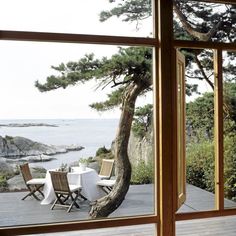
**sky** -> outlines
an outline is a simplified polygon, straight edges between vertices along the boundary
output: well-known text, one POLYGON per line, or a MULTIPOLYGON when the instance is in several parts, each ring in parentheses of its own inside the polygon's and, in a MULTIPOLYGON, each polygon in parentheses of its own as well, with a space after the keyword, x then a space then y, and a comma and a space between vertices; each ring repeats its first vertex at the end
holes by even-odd
MULTIPOLYGON (((118 118, 120 113, 119 109, 101 114, 91 109, 88 105, 94 102, 105 100, 106 94, 111 90, 107 89, 103 91, 95 90, 96 82, 91 82, 81 86, 76 86, 44 93, 40 93, 34 86, 36 79, 43 83, 47 77, 55 72, 49 67, 57 65, 62 62, 76 61, 87 53, 93 53, 99 58, 103 56, 109 57, 118 50, 116 46, 107 46, 71 44, 65 43, 21 42, 11 41, 0 41, 0 63, 1 67, 0 84, 0 96, 1 106, 0 119, 63 119, 68 118, 72 119, 81 118, 118 118)), ((115 18, 103 23, 99 23, 99 12, 106 10, 112 7, 108 0, 34 0, 0 0, 0 7, 1 11, 0 18, 0 30, 38 31, 51 32, 115 35, 124 36, 149 36, 152 29, 152 24, 150 19, 143 23, 145 27, 140 26, 140 30, 137 31, 135 23, 125 23, 120 20, 115 18)), ((152 95, 138 100, 138 105, 152 101, 152 95)))

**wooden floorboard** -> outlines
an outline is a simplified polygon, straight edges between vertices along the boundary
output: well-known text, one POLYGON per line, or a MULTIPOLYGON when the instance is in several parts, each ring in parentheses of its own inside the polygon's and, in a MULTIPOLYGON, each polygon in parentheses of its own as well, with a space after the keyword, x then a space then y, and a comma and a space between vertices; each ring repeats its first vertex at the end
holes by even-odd
MULTIPOLYGON (((12 192, 8 193, 0 193, 0 227, 9 226, 13 226, 60 222, 90 219, 88 214, 90 207, 88 201, 82 201, 80 204, 80 209, 73 208, 72 212, 68 213, 64 209, 58 208, 54 210, 50 210, 51 205, 41 205, 39 202, 32 198, 28 198, 22 202, 21 198, 27 193, 23 192, 12 192)), ((236 235, 236 217, 224 217, 220 218, 177 222, 177 235, 182 236, 190 236, 197 235, 201 236, 208 235, 220 235, 231 236, 236 235)), ((130 186, 130 189, 122 205, 108 217, 122 217, 136 215, 140 215, 153 214, 154 210, 154 204, 153 185, 138 185, 134 186, 130 186)), ((214 203, 214 194, 187 184, 187 199, 184 205, 180 209, 181 212, 188 212, 213 209, 214 203)), ((155 235, 155 227, 152 225, 143 225, 145 226, 125 227, 119 227, 115 230, 109 229, 101 229, 85 231, 67 233, 59 234, 54 235, 70 235, 89 236, 93 235, 100 236, 114 236, 123 235, 128 236, 155 235)), ((236 207, 236 203, 225 199, 226 207, 236 207)), ((48 236, 55 234, 43 234, 48 236)))
POLYGON ((236 234, 236 216, 229 216, 225 217, 209 218, 207 219, 193 220, 178 222, 176 223, 177 235, 178 236, 208 236, 206 235, 215 236, 235 236, 236 234))

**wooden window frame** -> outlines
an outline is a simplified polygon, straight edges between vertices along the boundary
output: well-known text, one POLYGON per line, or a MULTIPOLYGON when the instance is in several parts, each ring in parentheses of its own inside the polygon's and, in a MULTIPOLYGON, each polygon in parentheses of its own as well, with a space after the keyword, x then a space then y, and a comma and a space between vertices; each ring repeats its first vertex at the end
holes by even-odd
MULTIPOLYGON (((236 44, 234 43, 213 42, 193 41, 178 40, 174 40, 174 48, 184 48, 207 49, 212 49, 214 53, 214 82, 215 86, 214 93, 214 118, 215 132, 214 137, 215 145, 215 209, 213 210, 195 212, 183 213, 176 213, 175 217, 176 221, 206 218, 215 217, 225 216, 236 215, 236 209, 225 209, 224 206, 224 168, 223 139, 224 141, 223 132, 223 70, 222 51, 236 51, 236 44)), ((216 3, 229 4, 236 4, 236 1, 218 0, 203 0, 202 2, 216 3)))
MULTIPOLYGON (((20 31, 16 31, 0 30, 0 40, 18 41, 41 42, 69 43, 82 44, 107 45, 132 46, 145 46, 154 48, 154 58, 157 60, 157 54, 155 52, 159 50, 159 44, 156 33, 153 38, 135 37, 112 36, 102 35, 75 34, 65 33, 36 32, 20 31)), ((31 225, 18 226, 4 227, 0 228, 0 235, 14 235, 46 233, 83 230, 103 228, 144 224, 155 224, 159 222, 158 211, 158 196, 157 192, 158 184, 155 180, 155 213, 152 215, 138 216, 119 218, 110 218, 95 220, 90 220, 68 222, 54 223, 31 225)), ((156 81, 153 82, 155 97, 158 97, 158 85, 156 81)), ((158 23, 157 15, 154 14, 153 21, 155 25, 154 32, 157 32, 157 21, 158 23)), ((157 12, 157 1, 153 0, 153 12, 157 12)), ((159 173, 158 168, 158 161, 154 161, 155 165, 155 173, 159 173)), ((157 136, 158 132, 154 131, 156 146, 158 146, 157 136)), ((157 71, 155 67, 153 78, 157 78, 157 71)), ((154 112, 155 120, 157 120, 158 112, 154 112)), ((154 148, 155 152, 155 158, 157 155, 158 150, 154 148)), ((155 124, 155 130, 158 130, 158 124, 155 124)), ((155 103, 153 108, 157 110, 155 103)), ((156 67, 159 66, 154 63, 156 67)))
MULTIPOLYGON (((128 37, 97 35, 74 34, 56 33, 35 32, 17 31, 0 31, 0 40, 18 41, 41 42, 69 43, 82 44, 110 45, 129 46, 147 46, 152 47, 154 51, 158 50, 159 46, 158 41, 154 38, 128 37)), ((47 233, 69 231, 82 230, 103 228, 134 225, 143 224, 156 224, 159 220, 157 212, 157 207, 155 207, 155 215, 138 216, 119 218, 109 218, 97 220, 90 220, 67 222, 45 224, 31 225, 4 227, 0 228, 0 235, 17 235, 28 234, 47 233)), ((158 162, 154 161, 155 165, 155 171, 157 174, 158 162)), ((155 187, 155 196, 157 196, 157 187, 155 187)), ((157 54, 155 52, 153 57, 157 58, 157 54)), ((154 87, 158 85, 154 80, 154 87)), ((155 206, 157 206, 157 199, 155 199, 155 206)), ((157 151, 155 148, 155 156, 157 156, 157 151)), ((156 137, 157 133, 158 132, 154 132, 156 137)), ((154 114, 155 118, 158 116, 154 114)), ((154 89, 154 92, 158 89, 154 89)))
MULTIPOLYGON (((216 183, 218 183, 216 194, 217 200, 217 210, 193 213, 175 213, 176 205, 176 197, 177 187, 175 183, 176 171, 176 103, 175 84, 176 80, 175 55, 176 48, 207 48, 214 49, 217 63, 215 67, 215 71, 218 75, 217 85, 219 89, 215 92, 216 112, 214 113, 222 114, 221 104, 223 99, 221 90, 222 84, 222 66, 220 66, 222 51, 232 51, 236 50, 235 44, 229 43, 205 42, 198 42, 175 40, 173 38, 173 13, 172 0, 153 0, 154 23, 156 31, 153 38, 127 37, 96 35, 74 34, 34 32, 12 31, 0 31, 0 40, 32 41, 43 42, 80 43, 105 45, 108 44, 114 45, 149 46, 154 48, 154 77, 159 79, 154 81, 154 110, 155 158, 155 167, 156 173, 155 180, 155 214, 151 216, 143 216, 91 221, 71 222, 21 226, 0 228, 0 235, 6 235, 29 234, 46 233, 68 231, 90 229, 103 228, 144 224, 156 224, 156 231, 159 236, 175 236, 175 222, 179 220, 185 220, 236 214, 236 209, 223 209, 222 206, 223 189, 222 184, 222 172, 223 168, 222 159, 222 142, 223 134, 220 130, 217 135, 216 149, 217 153, 216 157, 217 179, 216 183)), ((215 116, 216 125, 222 129, 222 116, 215 116)), ((204 2, 235 3, 234 0, 229 1, 219 0, 206 0, 204 2)))

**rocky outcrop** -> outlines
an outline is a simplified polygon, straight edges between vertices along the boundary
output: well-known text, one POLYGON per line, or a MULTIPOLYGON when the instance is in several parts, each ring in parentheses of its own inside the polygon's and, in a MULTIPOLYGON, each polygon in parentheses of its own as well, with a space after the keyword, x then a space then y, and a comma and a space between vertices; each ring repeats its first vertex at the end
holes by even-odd
POLYGON ((0 174, 3 175, 14 175, 14 168, 10 165, 2 158, 0 158, 0 174))
POLYGON ((42 143, 36 142, 26 138, 17 136, 16 137, 6 136, 4 137, 0 136, 0 157, 2 157, 14 159, 18 159, 23 157, 34 156, 39 156, 39 160, 41 157, 41 162, 43 157, 42 155, 49 156, 61 153, 65 153, 71 151, 78 151, 84 148, 81 146, 76 145, 66 146, 61 146, 47 145, 42 143))
POLYGON ((153 140, 153 130, 152 126, 150 126, 148 131, 143 138, 136 136, 132 131, 131 133, 129 141, 128 149, 128 153, 130 161, 133 164, 137 164, 139 160, 144 160, 146 163, 152 160, 153 160, 154 149, 153 140))
MULTIPOLYGON (((154 139, 153 126, 151 125, 146 133, 144 137, 140 137, 134 134, 135 133, 131 130, 128 146, 128 154, 130 162, 135 165, 136 164, 141 160, 144 160, 146 164, 147 162, 155 160, 153 159, 154 151, 154 144, 153 146, 154 139)), ((115 150, 115 141, 113 141, 111 145, 111 151, 114 156, 115 150)))

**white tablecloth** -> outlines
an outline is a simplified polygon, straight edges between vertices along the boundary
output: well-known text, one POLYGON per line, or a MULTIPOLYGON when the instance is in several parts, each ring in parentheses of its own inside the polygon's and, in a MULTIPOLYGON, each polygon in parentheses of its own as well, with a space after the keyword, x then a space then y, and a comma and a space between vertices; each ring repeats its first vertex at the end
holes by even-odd
MULTIPOLYGON (((100 179, 97 173, 94 169, 88 168, 86 168, 85 172, 80 169, 76 169, 76 171, 75 172, 71 172, 67 174, 69 184, 73 184, 82 186, 82 189, 81 194, 85 197, 90 201, 93 201, 100 198, 105 195, 104 194, 104 193, 96 184, 100 179)), ((50 172, 49 174, 49 169, 46 174, 46 182, 44 186, 43 192, 45 197, 44 198, 41 202, 42 205, 44 205, 52 203, 55 199, 55 195, 52 184, 51 179, 50 172)))

